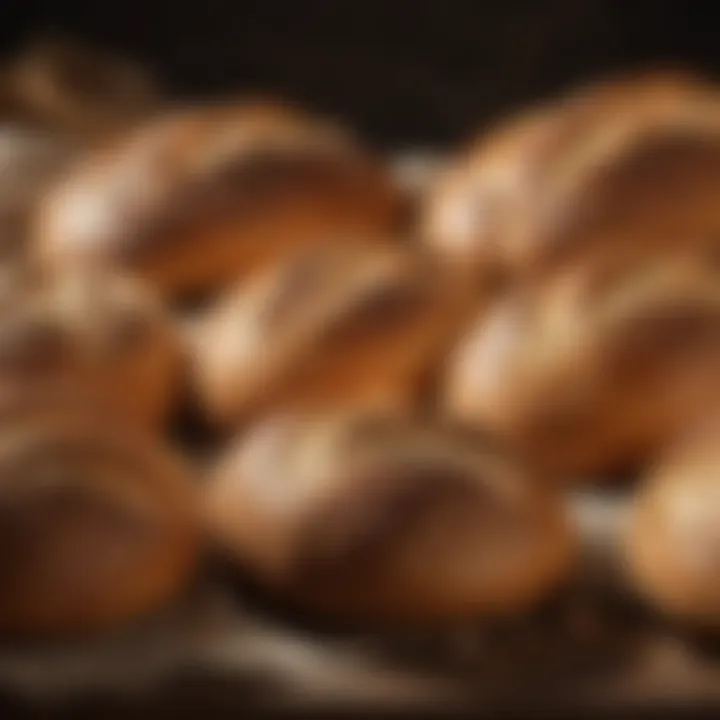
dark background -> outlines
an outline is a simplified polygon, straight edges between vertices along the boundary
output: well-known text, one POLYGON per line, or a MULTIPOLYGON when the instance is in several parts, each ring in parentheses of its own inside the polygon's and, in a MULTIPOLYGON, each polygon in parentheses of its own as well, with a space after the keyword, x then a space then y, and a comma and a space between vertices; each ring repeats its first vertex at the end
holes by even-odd
POLYGON ((633 0, 434 0, 387 0, 383 2, 343 0, 121 0, 0 0, 0 44, 4 52, 42 31, 62 31, 130 55, 151 65, 172 92, 193 97, 238 90, 273 91, 352 121, 368 136, 381 144, 442 144, 460 139, 480 123, 521 104, 553 92, 575 82, 622 69, 659 63, 688 66, 714 73, 720 69, 720 26, 712 14, 712 3, 633 0))

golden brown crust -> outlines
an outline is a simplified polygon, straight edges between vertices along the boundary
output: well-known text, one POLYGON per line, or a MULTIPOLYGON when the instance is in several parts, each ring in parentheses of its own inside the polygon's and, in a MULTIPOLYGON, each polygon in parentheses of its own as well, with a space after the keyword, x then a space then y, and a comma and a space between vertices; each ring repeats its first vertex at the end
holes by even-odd
POLYGON ((18 268, 11 284, 0 299, 0 396, 22 392, 76 391, 107 403, 109 407, 146 427, 157 427, 165 421, 177 397, 181 369, 180 344, 171 320, 158 300, 149 289, 137 281, 114 274, 98 273, 64 273, 47 277, 32 273, 24 277, 18 268))
POLYGON ((718 425, 716 417, 706 426, 696 429, 668 452, 659 466, 652 471, 642 484, 632 511, 625 539, 625 555, 631 581, 643 597, 660 611, 688 623, 717 629, 720 624, 720 478, 718 472, 718 425))
POLYGON ((693 244, 713 246, 716 242, 719 222, 714 201, 720 186, 720 102, 714 98, 663 105, 654 112, 629 114, 623 123, 616 121, 595 132, 594 138, 554 167, 545 179, 544 188, 529 218, 537 226, 537 231, 528 230, 527 239, 536 244, 543 256, 536 261, 541 268, 582 260, 588 254, 623 252, 630 247, 643 247, 651 253, 693 244))
POLYGON ((38 226, 39 253, 49 263, 94 259, 125 264, 143 273, 165 290, 179 293, 207 290, 244 276, 298 248, 328 236, 351 235, 372 237, 391 230, 399 219, 401 200, 386 171, 357 148, 353 141, 334 128, 294 110, 264 103, 177 112, 147 125, 95 158, 51 196, 38 226))
POLYGON ((2 69, 2 88, 3 100, 0 112, 7 118, 23 123, 85 138, 106 135, 121 129, 154 111, 159 104, 159 93, 153 80, 145 70, 132 62, 107 52, 60 37, 46 37, 28 45, 2 69))
POLYGON ((463 271, 478 275, 482 281, 487 274, 505 272, 515 235, 511 227, 519 220, 516 209, 528 200, 526 196, 534 190, 538 159, 555 134, 557 113, 554 108, 541 107, 507 120, 495 127, 465 150, 442 172, 428 192, 424 206, 421 210, 420 234, 428 245, 463 271))
POLYGON ((153 609, 176 596, 188 580, 198 555, 199 539, 194 493, 184 467, 166 450, 102 417, 67 405, 33 406, 2 415, 0 447, 0 634, 23 637, 65 636, 104 631, 153 609))
POLYGON ((75 158, 77 151, 76 145, 57 135, 33 130, 20 126, 0 124, 0 260, 26 252, 30 221, 38 203, 42 201, 47 189, 75 158))
POLYGON ((360 404, 379 404, 387 407, 416 404, 421 388, 460 328, 468 307, 462 289, 428 257, 403 248, 350 244, 333 244, 305 251, 230 292, 209 314, 196 335, 195 368, 197 392, 208 414, 222 425, 231 425, 273 408, 298 407, 331 407, 360 404))
POLYGON ((286 600, 331 615, 369 622, 439 620, 522 611, 547 595, 567 576, 574 554, 574 541, 558 498, 511 457, 481 439, 388 416, 358 414, 337 416, 286 415, 266 421, 223 458, 208 486, 207 509, 210 524, 222 546, 264 586, 286 600))
POLYGON ((594 85, 502 124, 460 159, 431 197, 425 212, 424 231, 428 243, 458 262, 484 271, 489 264, 514 276, 550 269, 598 251, 614 252, 634 244, 651 248, 688 242, 707 242, 716 235, 717 213, 712 199, 717 195, 719 179, 720 97, 714 87, 690 76, 660 73, 624 78, 594 85))
POLYGON ((472 423, 485 424, 521 442, 536 459, 562 473, 593 480, 593 473, 615 470, 649 460, 689 422, 720 402, 718 369, 720 358, 720 298, 717 267, 705 258, 691 254, 676 257, 659 255, 653 263, 641 256, 632 262, 621 254, 610 264, 577 267, 499 303, 488 316, 482 317, 457 350, 450 366, 444 401, 450 413, 472 423))

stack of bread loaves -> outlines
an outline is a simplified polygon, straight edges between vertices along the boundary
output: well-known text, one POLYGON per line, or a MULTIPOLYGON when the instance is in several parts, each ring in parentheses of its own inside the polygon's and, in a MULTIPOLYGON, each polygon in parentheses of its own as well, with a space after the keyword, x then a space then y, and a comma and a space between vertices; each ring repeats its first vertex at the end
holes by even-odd
POLYGON ((418 190, 336 123, 278 101, 235 98, 203 106, 170 106, 135 67, 93 51, 56 42, 32 48, 0 73, 0 155, 0 231, 3 249, 0 294, 0 634, 35 639, 108 631, 178 597, 213 551, 278 603, 356 626, 415 625, 526 613, 567 584, 579 561, 578 532, 564 497, 567 484, 647 468, 670 453, 657 477, 638 485, 638 509, 627 538, 629 579, 662 609, 709 625, 720 620, 720 523, 720 473, 712 417, 720 396, 720 168, 720 90, 696 78, 655 74, 590 87, 503 123, 470 146, 418 190), (177 419, 189 415, 212 436, 208 459, 177 440, 177 419))

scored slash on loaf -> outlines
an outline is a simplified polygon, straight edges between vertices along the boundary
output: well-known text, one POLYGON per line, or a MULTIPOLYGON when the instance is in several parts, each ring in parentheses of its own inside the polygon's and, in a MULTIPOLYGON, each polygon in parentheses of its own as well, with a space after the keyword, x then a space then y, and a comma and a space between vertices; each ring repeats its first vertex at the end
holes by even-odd
POLYGON ((349 637, 365 632, 388 651, 393 633, 478 633, 545 622, 547 609, 568 608, 589 561, 582 549, 583 517, 568 510, 568 486, 590 485, 607 499, 611 484, 625 479, 627 524, 610 530, 622 567, 621 592, 658 626, 716 632, 720 613, 715 523, 720 509, 716 455, 720 402, 720 91, 712 82, 685 74, 650 72, 587 85, 500 120, 433 166, 399 164, 368 147, 340 122, 278 100, 235 96, 195 105, 166 99, 142 69, 94 50, 52 41, 31 48, 0 71, 0 549, 0 638, 36 642, 106 637, 179 600, 208 576, 225 589, 238 619, 261 612, 280 628, 329 626, 349 637))

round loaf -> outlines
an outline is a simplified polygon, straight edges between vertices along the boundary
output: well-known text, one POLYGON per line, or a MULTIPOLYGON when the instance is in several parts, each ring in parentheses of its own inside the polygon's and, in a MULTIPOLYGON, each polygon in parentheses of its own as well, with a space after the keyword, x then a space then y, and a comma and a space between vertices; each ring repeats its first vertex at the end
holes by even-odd
POLYGON ((574 268, 505 298, 482 316, 457 348, 450 363, 445 391, 445 408, 453 416, 471 424, 492 428, 522 445, 539 462, 558 473, 587 480, 597 474, 633 468, 655 458, 658 452, 691 422, 720 403, 720 285, 716 261, 692 253, 676 257, 660 255, 651 263, 644 256, 631 263, 621 254, 614 262, 574 268))
POLYGON ((0 295, 0 395, 27 391, 40 392, 64 389, 93 396, 133 422, 149 428, 157 428, 166 420, 178 394, 182 361, 179 340, 173 323, 157 297, 140 282, 117 274, 76 272, 59 273, 49 277, 18 268, 10 273, 0 295))
POLYGON ((626 560, 631 580, 642 597, 658 610, 680 621, 717 630, 720 626, 720 461, 718 455, 718 422, 714 420, 700 429, 696 429, 666 453, 661 463, 649 473, 641 486, 631 514, 625 540, 626 560))
POLYGON ((527 611, 566 580, 575 556, 575 542, 559 497, 517 460, 486 438, 376 413, 353 413, 338 415, 282 415, 264 421, 222 458, 207 486, 207 517, 221 548, 266 590, 291 604, 351 623, 410 623, 443 621, 527 611))
POLYGON ((15 638, 55 638, 105 632, 155 609, 174 598, 189 581, 198 556, 200 534, 193 489, 183 465, 164 447, 156 445, 145 436, 136 436, 104 415, 100 416, 71 405, 47 405, 37 402, 6 407, 0 413, 0 634, 15 638))
POLYGON ((1 100, 0 113, 9 118, 31 126, 68 134, 84 139, 102 137, 122 129, 155 111, 160 103, 160 94, 153 79, 145 69, 135 63, 110 52, 60 37, 46 37, 29 44, 0 71, 1 100))
POLYGON ((206 412, 219 426, 232 426, 272 409, 298 407, 326 408, 361 404, 388 407, 407 407, 418 403, 419 395, 458 332, 467 309, 462 289, 427 256, 400 247, 337 243, 306 250, 229 292, 200 324, 194 339, 194 373, 199 399, 206 412))
POLYGON ((422 231, 427 243, 442 255, 478 274, 483 282, 488 274, 502 273, 512 280, 542 273, 604 253, 624 252, 627 248, 643 248, 649 253, 686 244, 715 244, 720 220, 714 199, 720 187, 720 96, 715 88, 691 76, 661 73, 618 79, 585 88, 499 124, 457 159, 429 196, 422 219, 422 231))
POLYGON ((401 218, 402 200, 386 170, 357 147, 355 142, 335 128, 298 111, 267 103, 177 111, 147 124, 96 155, 50 195, 37 225, 37 249, 42 261, 50 265, 84 262, 115 263, 134 269, 170 295, 191 295, 211 292, 232 281, 243 278, 291 252, 329 236, 377 237, 392 230, 401 218))

